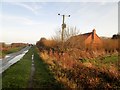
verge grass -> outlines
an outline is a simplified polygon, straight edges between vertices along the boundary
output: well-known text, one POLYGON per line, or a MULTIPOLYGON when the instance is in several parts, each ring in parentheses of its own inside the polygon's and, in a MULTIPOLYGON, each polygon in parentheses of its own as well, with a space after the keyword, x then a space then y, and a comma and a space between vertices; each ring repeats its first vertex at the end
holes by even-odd
POLYGON ((22 59, 15 64, 11 66, 11 67, 4 72, 3 71, 2 78, 2 88, 26 88, 28 85, 28 81, 30 76, 31 68, 31 56, 33 53, 33 48, 31 48, 22 59))
POLYGON ((54 90, 56 90, 56 88, 61 88, 62 86, 62 84, 61 84, 55 80, 54 76, 53 76, 52 72, 50 72, 49 68, 48 70, 48 65, 45 63, 44 62, 39 56, 38 54, 38 50, 36 47, 34 50, 34 57, 35 67, 35 71, 33 83, 33 88, 39 88, 43 89, 48 88, 54 90))
POLYGON ((32 88, 37 88, 44 89, 48 88, 49 90, 49 88, 53 90, 56 90, 56 88, 60 88, 61 86, 61 84, 57 82, 54 78, 53 74, 49 71, 48 66, 48 65, 44 63, 42 59, 39 57, 37 49, 35 46, 33 46, 20 61, 15 64, 5 71, 2 76, 2 87, 3 89, 10 88, 28 88, 30 79, 31 69, 32 60, 31 59, 32 54, 34 53, 34 57, 35 71, 33 77, 32 84, 32 88))

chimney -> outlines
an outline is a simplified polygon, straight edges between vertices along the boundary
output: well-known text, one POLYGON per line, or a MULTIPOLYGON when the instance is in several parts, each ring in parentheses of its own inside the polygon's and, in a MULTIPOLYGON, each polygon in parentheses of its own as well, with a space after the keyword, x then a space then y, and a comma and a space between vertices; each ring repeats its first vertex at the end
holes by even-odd
POLYGON ((93 28, 93 34, 97 33, 96 32, 95 28, 94 30, 93 28))
POLYGON ((96 30, 94 29, 93 28, 92 35, 94 41, 95 33, 96 35, 96 30))

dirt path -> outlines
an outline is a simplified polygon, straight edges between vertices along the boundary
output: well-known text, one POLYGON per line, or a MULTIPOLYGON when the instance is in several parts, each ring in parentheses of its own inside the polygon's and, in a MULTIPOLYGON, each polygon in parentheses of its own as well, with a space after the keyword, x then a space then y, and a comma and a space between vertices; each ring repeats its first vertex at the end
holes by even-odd
POLYGON ((34 61, 34 54, 32 54, 32 62, 31 69, 31 73, 30 77, 29 84, 28 88, 32 88, 33 86, 32 87, 33 83, 33 78, 35 70, 34 61))

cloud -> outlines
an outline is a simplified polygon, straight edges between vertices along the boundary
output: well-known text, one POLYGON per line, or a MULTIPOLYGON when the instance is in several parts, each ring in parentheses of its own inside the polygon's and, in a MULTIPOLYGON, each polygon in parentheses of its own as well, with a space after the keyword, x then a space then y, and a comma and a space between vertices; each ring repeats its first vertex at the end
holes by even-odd
POLYGON ((36 2, 30 3, 32 2, 15 2, 11 4, 16 5, 24 8, 30 11, 31 11, 36 15, 40 14, 39 13, 39 11, 42 7, 43 6, 36 2))

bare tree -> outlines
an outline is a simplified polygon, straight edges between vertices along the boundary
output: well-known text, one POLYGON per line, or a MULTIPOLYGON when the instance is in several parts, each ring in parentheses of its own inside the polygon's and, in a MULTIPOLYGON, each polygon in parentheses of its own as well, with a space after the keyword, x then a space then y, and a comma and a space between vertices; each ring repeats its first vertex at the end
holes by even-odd
MULTIPOLYGON (((79 30, 75 27, 67 27, 64 31, 64 41, 68 40, 70 37, 74 36, 79 34, 79 30)), ((62 33, 61 29, 58 29, 55 33, 55 35, 51 38, 56 41, 61 42, 61 33, 62 33)))
POLYGON ((64 37, 65 41, 69 39, 70 37, 75 36, 79 34, 79 30, 75 27, 67 27, 65 31, 64 32, 64 37))
POLYGON ((60 28, 58 28, 57 30, 56 28, 55 35, 52 36, 52 39, 58 42, 61 42, 61 34, 62 32, 60 28))

